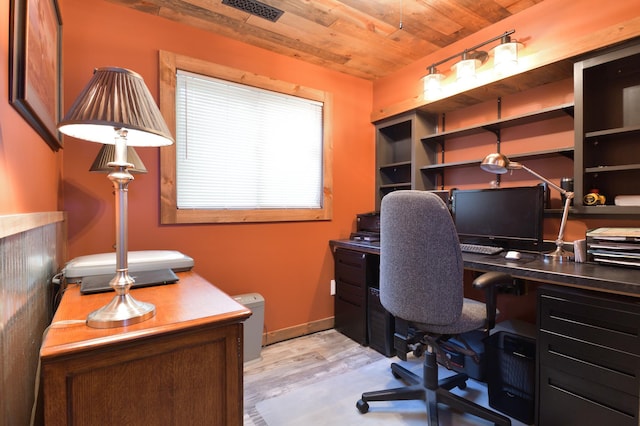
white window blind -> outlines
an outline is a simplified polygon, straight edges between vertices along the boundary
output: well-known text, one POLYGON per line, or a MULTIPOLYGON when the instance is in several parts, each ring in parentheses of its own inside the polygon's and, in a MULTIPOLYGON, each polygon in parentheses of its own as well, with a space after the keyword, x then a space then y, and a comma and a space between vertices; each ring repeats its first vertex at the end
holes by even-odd
POLYGON ((178 70, 176 85, 176 177, 178 209, 276 209, 321 208, 323 197, 323 134, 323 103, 178 70))

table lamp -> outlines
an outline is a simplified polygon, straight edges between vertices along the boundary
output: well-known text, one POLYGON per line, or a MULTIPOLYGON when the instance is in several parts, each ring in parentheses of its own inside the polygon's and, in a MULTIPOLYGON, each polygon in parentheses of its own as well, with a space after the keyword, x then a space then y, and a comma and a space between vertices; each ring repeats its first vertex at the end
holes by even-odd
MULTIPOLYGON (((112 171, 112 167, 108 165, 114 161, 115 161, 115 145, 104 144, 101 148, 90 168, 89 171, 94 172, 101 172, 108 173, 112 171)), ((127 169, 131 173, 147 174, 148 170, 135 150, 132 146, 127 146, 127 154, 126 161, 133 166, 127 169)))
POLYGON ((127 161, 127 147, 164 146, 172 144, 174 140, 154 100, 140 75, 127 69, 111 67, 95 69, 92 77, 58 126, 59 131, 66 135, 92 142, 115 145, 114 160, 107 165, 113 170, 107 175, 115 190, 116 256, 115 276, 109 283, 116 293, 111 302, 99 309, 90 313, 87 318, 87 325, 96 328, 107 328, 124 326, 138 323, 147 320, 155 315, 156 310, 153 304, 137 301, 130 295, 130 288, 134 281, 128 272, 127 215, 127 201, 128 183, 134 179, 128 169, 134 166, 127 161))
POLYGON ((517 170, 521 169, 525 170, 558 191, 565 196, 565 200, 560 228, 556 242, 556 249, 552 252, 543 254, 546 260, 561 262, 572 259, 573 257, 571 252, 564 250, 563 245, 564 231, 568 216, 568 213, 571 201, 574 197, 574 193, 564 189, 532 170, 520 163, 511 161, 504 155, 498 153, 493 153, 486 156, 479 166, 485 171, 497 174, 503 174, 510 170, 517 170))

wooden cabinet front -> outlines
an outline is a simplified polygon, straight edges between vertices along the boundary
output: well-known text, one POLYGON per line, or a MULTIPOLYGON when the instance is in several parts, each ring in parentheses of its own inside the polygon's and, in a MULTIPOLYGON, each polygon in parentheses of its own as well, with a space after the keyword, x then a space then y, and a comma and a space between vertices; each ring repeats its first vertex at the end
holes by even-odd
POLYGON ((137 299, 156 304, 157 314, 150 320, 130 326, 103 330, 92 329, 83 324, 64 322, 84 316, 97 305, 109 300, 112 294, 104 295, 80 296, 76 288, 69 289, 63 300, 41 351, 45 420, 47 425, 241 425, 243 420, 242 365, 242 322, 251 312, 195 274, 182 274, 178 284, 136 290, 132 292, 137 299))

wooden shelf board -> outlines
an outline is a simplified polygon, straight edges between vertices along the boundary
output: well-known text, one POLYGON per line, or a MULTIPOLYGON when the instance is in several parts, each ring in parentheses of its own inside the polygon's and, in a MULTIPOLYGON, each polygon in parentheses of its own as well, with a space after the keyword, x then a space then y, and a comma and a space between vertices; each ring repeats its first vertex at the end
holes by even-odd
POLYGON ((421 141, 425 142, 434 141, 439 142, 448 137, 459 137, 482 133, 487 131, 492 132, 511 127, 528 124, 565 115, 573 115, 573 103, 567 103, 555 106, 520 115, 499 119, 464 128, 457 129, 423 137, 421 141))
POLYGON ((623 171, 636 170, 640 170, 640 164, 629 164, 625 165, 609 166, 605 166, 591 167, 585 168, 585 173, 593 173, 610 172, 623 171))

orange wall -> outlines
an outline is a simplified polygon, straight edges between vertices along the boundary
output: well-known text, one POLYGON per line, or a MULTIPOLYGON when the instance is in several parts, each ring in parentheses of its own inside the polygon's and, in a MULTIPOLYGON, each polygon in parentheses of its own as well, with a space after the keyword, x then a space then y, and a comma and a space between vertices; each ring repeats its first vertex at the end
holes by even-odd
MULTIPOLYGON (((265 326, 269 332, 333 316, 333 298, 329 293, 329 282, 333 275, 333 260, 328 243, 329 239, 347 237, 354 227, 355 214, 373 209, 374 165, 374 132, 370 121, 372 83, 357 79, 182 25, 100 0, 60 0, 64 26, 64 82, 66 111, 97 66, 118 66, 132 69, 143 76, 152 94, 158 100, 158 50, 166 50, 327 91, 334 94, 333 157, 334 210, 332 221, 313 222, 253 224, 159 225, 159 152, 157 148, 142 148, 137 150, 150 173, 137 176, 129 187, 129 250, 176 249, 194 257, 196 271, 231 295, 257 291, 265 297, 265 326)), ((65 178, 63 182, 65 205, 69 220, 69 257, 112 250, 114 239, 113 197, 110 183, 105 175, 89 173, 88 169, 99 149, 99 145, 67 138, 64 159, 65 178)))
POLYGON ((0 33, 0 186, 0 215, 7 214, 41 212, 62 210, 62 204, 60 200, 60 180, 62 176, 62 154, 53 152, 46 143, 27 123, 10 104, 8 91, 9 83, 9 0, 0 0, 0 28, 4 28, 0 33))

